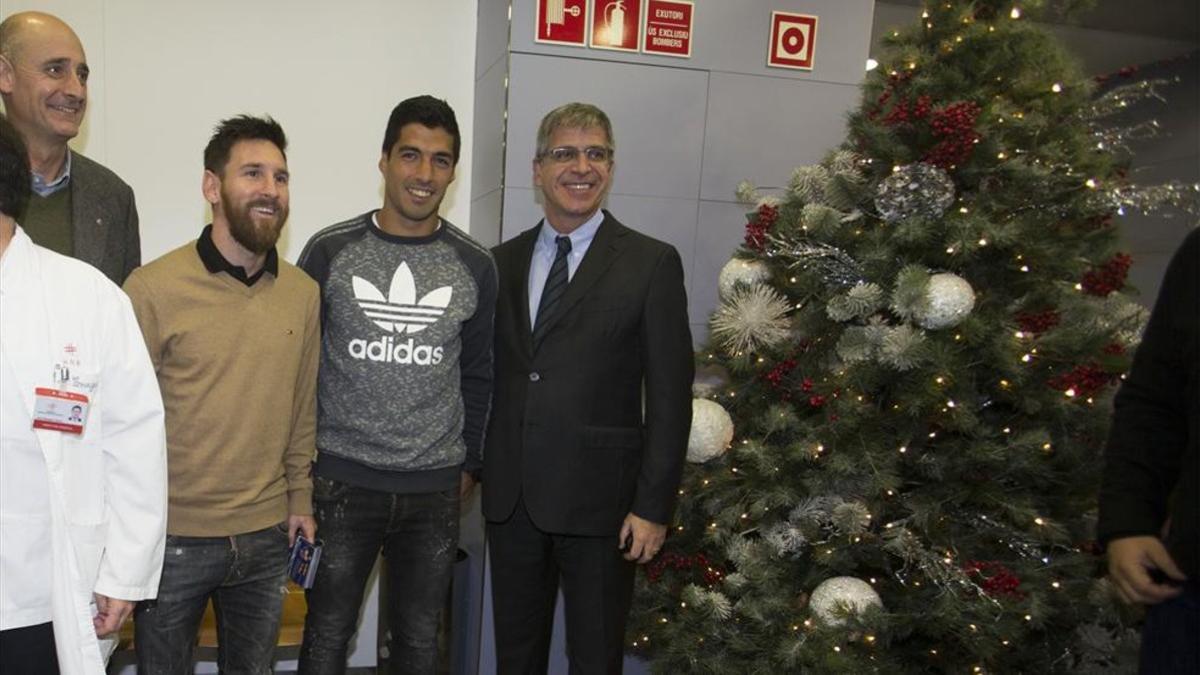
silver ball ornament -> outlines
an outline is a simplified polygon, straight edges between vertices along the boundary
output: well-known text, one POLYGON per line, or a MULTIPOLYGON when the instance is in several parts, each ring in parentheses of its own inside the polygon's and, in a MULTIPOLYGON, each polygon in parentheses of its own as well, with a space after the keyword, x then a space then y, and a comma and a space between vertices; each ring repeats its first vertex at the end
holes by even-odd
POLYGON ((749 286, 758 283, 763 283, 769 280, 771 275, 770 270, 767 265, 760 261, 735 258, 730 259, 720 271, 718 279, 718 289, 721 298, 725 299, 730 297, 735 289, 739 284, 749 286))
POLYGON ((975 302, 975 294, 970 284, 962 278, 952 273, 940 273, 931 276, 928 283, 924 308, 918 319, 919 324, 926 329, 935 330, 950 327, 958 324, 973 310, 975 302))
POLYGON ((686 460, 695 463, 704 463, 724 453, 731 443, 734 432, 733 422, 728 412, 718 403, 705 399, 693 399, 692 405, 693 409, 692 422, 689 434, 686 460))
POLYGON ((812 592, 809 601, 809 606, 815 616, 829 626, 841 626, 845 621, 838 611, 847 609, 853 614, 858 614, 872 607, 882 607, 881 597, 870 584, 858 578, 843 576, 828 579, 820 583, 812 592))
POLYGON ((912 217, 921 217, 931 219, 939 218, 953 202, 955 193, 953 181, 943 169, 923 162, 919 162, 899 167, 880 183, 877 189, 875 205, 884 221, 892 223, 912 217))

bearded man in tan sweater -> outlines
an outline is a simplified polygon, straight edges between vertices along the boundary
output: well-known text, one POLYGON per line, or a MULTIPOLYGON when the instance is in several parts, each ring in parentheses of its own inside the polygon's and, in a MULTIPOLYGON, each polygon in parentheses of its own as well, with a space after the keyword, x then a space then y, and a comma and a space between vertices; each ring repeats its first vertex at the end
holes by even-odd
POLYGON ((316 525, 311 512, 311 464, 315 451, 315 392, 320 344, 318 285, 302 271, 280 259, 274 247, 289 212, 285 133, 274 120, 242 116, 220 122, 204 153, 203 194, 212 207, 213 221, 195 240, 136 270, 126 283, 158 377, 166 411, 169 493, 166 554, 158 599, 140 604, 135 615, 135 641, 140 674, 192 673, 192 648, 207 601, 212 597, 219 627, 219 662, 221 672, 270 672, 279 627, 289 547, 299 532, 314 541, 316 525))

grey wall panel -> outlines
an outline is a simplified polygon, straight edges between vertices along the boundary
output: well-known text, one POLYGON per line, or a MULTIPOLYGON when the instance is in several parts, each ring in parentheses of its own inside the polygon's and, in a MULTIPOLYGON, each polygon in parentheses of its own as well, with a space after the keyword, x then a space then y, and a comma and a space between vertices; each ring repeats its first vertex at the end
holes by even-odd
POLYGON ((543 218, 543 211, 539 201, 541 195, 531 188, 522 188, 506 187, 504 191, 503 212, 501 230, 501 242, 509 240, 538 223, 543 218))
POLYGON ((500 59, 507 56, 509 37, 509 0, 480 0, 477 4, 477 15, 475 76, 477 80, 500 59))
POLYGON ((845 139, 845 114, 859 103, 858 86, 796 81, 720 73, 713 73, 710 80, 707 128, 705 138, 701 199, 732 201, 737 183, 746 179, 757 185, 784 186, 796 166, 818 162, 824 154, 845 139))
POLYGON ((535 151, 537 126, 544 114, 561 104, 576 100, 595 103, 610 116, 617 142, 616 165, 612 192, 621 194, 696 198, 701 167, 708 75, 703 72, 600 61, 575 60, 515 53, 511 59, 508 150, 505 166, 506 186, 532 187, 531 161, 535 151))
POLYGON ((504 178, 503 170, 506 96, 505 82, 507 75, 506 60, 495 63, 475 85, 475 93, 473 126, 471 180, 472 200, 498 189, 502 186, 504 178))
MULTIPOLYGON (((717 279, 721 268, 725 265, 744 238, 745 214, 749 208, 743 204, 726 202, 700 201, 699 206, 695 254, 690 272, 692 280, 689 296, 689 316, 694 324, 705 324, 718 303, 717 279)), ((699 340, 701 336, 694 332, 693 338, 699 340)))
POLYGON ((642 233, 670 244, 676 248, 682 259, 686 286, 690 297, 693 280, 691 272, 695 253, 697 227, 698 205, 696 199, 675 199, 613 195, 608 199, 606 207, 612 215, 624 224, 642 233))
POLYGON ((494 246, 500 242, 501 213, 503 190, 497 189, 472 201, 471 206, 471 212, 470 235, 485 246, 490 247, 494 246))
MULTIPOLYGON (((786 78, 856 84, 862 77, 870 35, 863 27, 871 25, 874 3, 870 0, 780 0, 771 3, 722 0, 695 0, 692 53, 691 59, 665 56, 538 43, 534 41, 534 25, 537 0, 513 0, 512 50, 581 59, 594 59, 705 70, 777 75, 786 78), (766 66, 773 9, 819 16, 813 71, 770 68, 766 66)), ((592 0, 591 5, 605 7, 608 0, 592 0)))

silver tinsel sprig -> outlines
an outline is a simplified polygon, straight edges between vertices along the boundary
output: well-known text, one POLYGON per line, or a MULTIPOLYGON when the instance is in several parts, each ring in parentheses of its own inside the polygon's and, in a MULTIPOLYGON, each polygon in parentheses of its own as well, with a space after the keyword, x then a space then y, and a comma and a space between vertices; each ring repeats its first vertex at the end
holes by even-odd
POLYGON ((1132 154, 1131 142, 1139 141, 1161 137, 1163 133, 1162 128, 1158 120, 1149 120, 1126 126, 1108 126, 1093 123, 1089 125, 1089 130, 1096 142, 1096 149, 1101 151, 1122 153, 1127 155, 1132 154))
POLYGON ((1157 185, 1125 185, 1114 187, 1104 194, 1108 205, 1117 209, 1119 214, 1123 214, 1132 209, 1147 215, 1158 215, 1170 217, 1180 212, 1193 219, 1200 218, 1200 183, 1186 183, 1176 180, 1157 185))
POLYGON ((1176 77, 1172 79, 1160 78, 1149 79, 1115 87, 1102 94, 1080 112, 1083 119, 1092 120, 1111 116, 1123 112, 1132 105, 1151 99, 1155 99, 1165 103, 1167 99, 1159 92, 1162 88, 1179 82, 1180 78, 1176 77))
POLYGON ((1050 544, 1044 545, 1035 541, 1023 533, 996 520, 984 514, 976 514, 970 519, 977 531, 986 532, 1019 556, 1027 559, 1039 561, 1044 564, 1049 564, 1055 552, 1067 552, 1069 548, 1056 544, 1050 544))
POLYGON ((944 553, 939 554, 924 546, 908 528, 903 526, 894 526, 884 530, 884 549, 900 558, 904 564, 902 568, 894 572, 894 576, 902 585, 908 585, 914 569, 923 574, 927 580, 944 592, 960 592, 987 602, 999 609, 1002 607, 998 601, 987 594, 985 590, 963 571, 954 558, 944 553))
POLYGON ((831 245, 818 243, 799 237, 769 235, 766 252, 769 257, 778 257, 784 259, 789 269, 797 269, 817 274, 828 287, 839 287, 852 286, 864 280, 864 273, 860 265, 844 250, 831 245))

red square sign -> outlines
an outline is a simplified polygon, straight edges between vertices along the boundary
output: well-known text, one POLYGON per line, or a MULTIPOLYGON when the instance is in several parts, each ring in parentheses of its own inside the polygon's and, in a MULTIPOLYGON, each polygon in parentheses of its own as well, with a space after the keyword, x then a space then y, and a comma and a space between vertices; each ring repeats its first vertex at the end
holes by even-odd
POLYGON ((771 32, 767 65, 773 67, 812 70, 815 51, 815 43, 818 20, 817 16, 774 11, 772 15, 771 32))
POLYGON ((595 0, 590 44, 592 48, 634 51, 639 50, 642 0, 595 0))
POLYGON ((535 42, 581 46, 586 46, 587 13, 588 0, 537 0, 535 35, 535 42))
POLYGON ((691 54, 693 27, 693 2, 686 0, 647 0, 647 8, 645 18, 643 52, 688 58, 691 54))

